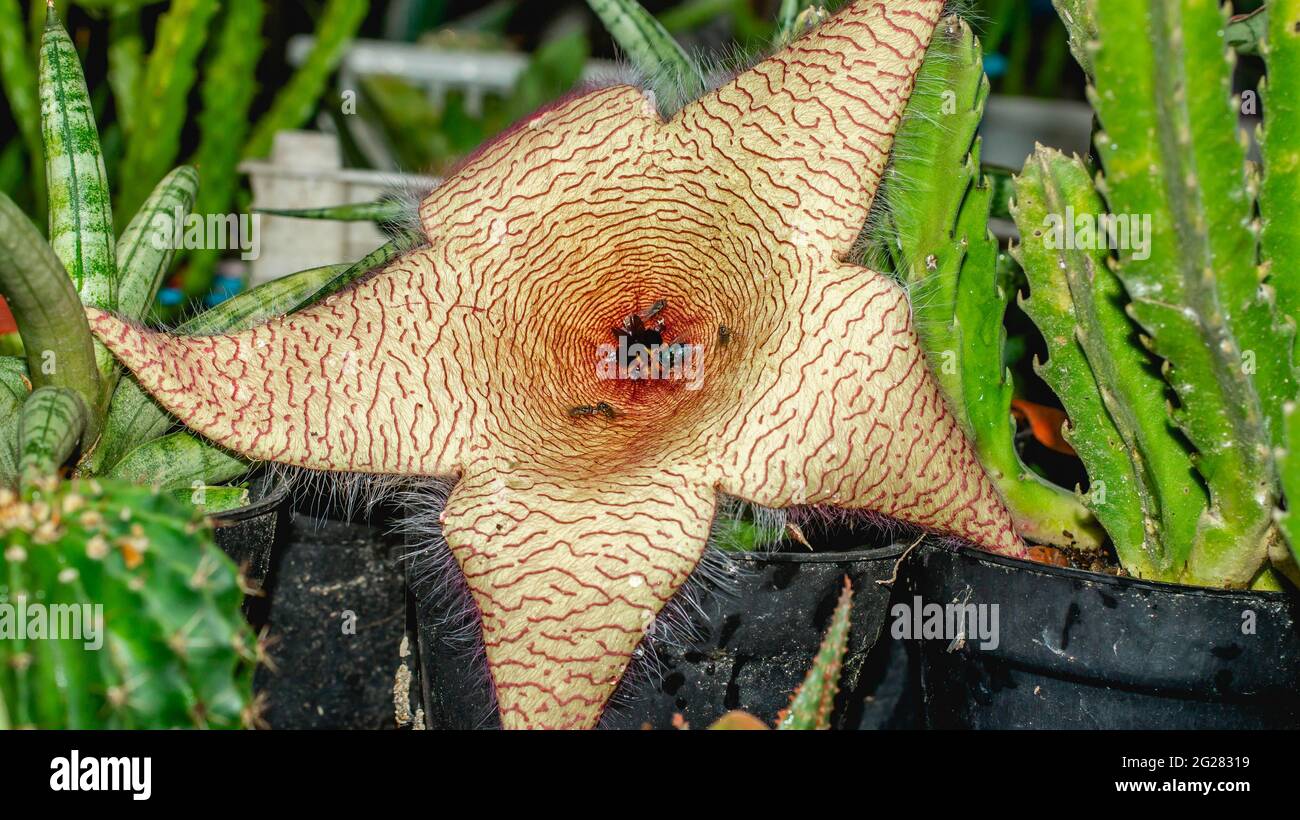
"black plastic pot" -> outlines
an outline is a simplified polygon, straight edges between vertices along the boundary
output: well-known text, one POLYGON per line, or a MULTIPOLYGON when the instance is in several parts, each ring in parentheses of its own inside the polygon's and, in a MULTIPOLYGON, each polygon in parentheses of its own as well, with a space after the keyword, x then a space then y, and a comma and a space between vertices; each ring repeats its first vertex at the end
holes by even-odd
POLYGON ((243 569, 246 579, 260 586, 264 584, 271 572, 277 533, 282 533, 286 524, 290 505, 289 483, 270 474, 263 474, 250 483, 250 504, 210 516, 217 544, 243 569))
MULTIPOLYGON (((737 555, 741 570, 731 595, 706 595, 706 619, 697 624, 699 639, 685 649, 660 644, 658 651, 662 674, 636 676, 625 681, 601 724, 604 728, 671 728, 676 714, 697 728, 705 727, 730 710, 743 709, 772 722, 803 678, 816 652, 847 574, 855 590, 849 646, 835 716, 836 725, 844 727, 906 723, 909 687, 899 682, 906 659, 883 641, 879 652, 872 654, 887 618, 892 587, 877 583, 892 577, 904 547, 894 546, 870 551, 807 554, 737 555)), ((439 634, 438 626, 445 620, 437 605, 413 606, 411 631, 416 637, 422 703, 428 728, 463 729, 497 725, 483 671, 466 662, 465 653, 439 634)))
POLYGON ((925 722, 931 728, 1002 729, 1006 728, 1211 729, 1300 728, 1300 602, 1286 594, 1211 590, 1153 583, 1027 563, 965 549, 924 546, 906 571, 911 595, 900 595, 900 602, 981 604, 998 606, 997 646, 981 649, 973 628, 965 640, 952 634, 920 640, 925 722))

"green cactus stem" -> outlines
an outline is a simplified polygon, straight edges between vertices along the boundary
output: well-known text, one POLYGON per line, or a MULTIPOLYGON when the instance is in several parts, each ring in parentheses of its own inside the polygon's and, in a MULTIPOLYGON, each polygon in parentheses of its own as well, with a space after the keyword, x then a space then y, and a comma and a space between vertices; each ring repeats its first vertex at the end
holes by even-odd
POLYGON ((681 47, 656 19, 645 10, 637 0, 587 0, 588 4, 635 67, 647 78, 667 88, 676 89, 683 99, 692 99, 704 90, 704 76, 681 47))
POLYGON ((1091 6, 1092 0, 1051 0, 1067 30, 1070 51, 1087 75, 1092 76, 1092 64, 1091 45, 1097 38, 1096 26, 1091 6))
POLYGON ((793 695, 789 706, 778 715, 777 728, 783 730, 829 730, 834 700, 839 691, 839 681, 848 644, 853 588, 847 576, 824 638, 812 665, 803 682, 793 695))
POLYGON ((68 483, 47 482, 26 499, 0 489, 0 543, 6 545, 0 561, 0 600, 12 606, 17 617, 0 643, 0 712, 14 728, 71 729, 188 728, 238 728, 254 722, 250 674, 257 643, 239 611, 243 597, 234 564, 214 545, 211 532, 193 508, 155 490, 114 482, 85 480, 68 483))
POLYGON ((1252 201, 1246 180, 1244 151, 1230 89, 1234 56, 1224 44, 1225 13, 1212 0, 1142 0, 1137 20, 1128 4, 1099 3, 1095 7, 1099 38, 1094 57, 1097 87, 1089 93, 1103 127, 1096 140, 1105 175, 1100 187, 1112 214, 1129 219, 1151 217, 1150 243, 1119 249, 1118 274, 1132 300, 1129 310, 1155 354, 1165 360, 1164 372, 1178 399, 1172 417, 1196 450, 1195 464, 1211 494, 1189 562, 1189 581, 1236 587, 1248 586, 1266 561, 1276 491, 1272 461, 1273 436, 1281 436, 1281 403, 1296 394, 1290 359, 1276 353, 1291 349, 1290 329, 1278 321, 1257 265, 1252 201))
POLYGON ((328 80, 363 21, 370 5, 366 0, 327 0, 321 15, 314 45, 304 63, 278 92, 270 108, 255 126, 243 153, 246 158, 262 158, 270 152, 274 135, 279 131, 297 128, 307 121, 319 100, 328 80))
POLYGON ((127 144, 116 205, 121 227, 125 227, 125 219, 139 209, 157 183, 175 163, 180 147, 180 139, 187 111, 186 101, 196 80, 198 56, 207 40, 210 22, 218 8, 217 0, 174 0, 159 20, 155 44, 146 62, 133 111, 135 135, 127 144))
POLYGON ((1123 310, 1127 301, 1123 287, 1109 267, 1110 252, 1104 247, 1077 247, 1076 229, 1091 229, 1106 210, 1082 161, 1040 146, 1017 179, 1013 212, 1023 241, 1013 253, 1026 273, 1031 295, 1021 305, 1048 341, 1049 359, 1035 368, 1059 397, 1074 423, 1065 434, 1085 465, 1092 484, 1087 501, 1110 536, 1124 569, 1133 575, 1154 580, 1179 581, 1207 500, 1195 477, 1190 454, 1165 417, 1165 383, 1157 374, 1154 360, 1135 340, 1136 329, 1123 310))
POLYGON ((22 139, 22 146, 26 155, 35 199, 33 213, 43 213, 46 209, 44 170, 44 151, 42 141, 37 78, 30 62, 20 5, 15 2, 0 3, 0 77, 6 102, 22 139))
MULTIPOLYGON (((1300 314, 1300 218, 1300 201, 1296 198, 1300 187, 1300 0, 1276 0, 1269 5, 1268 38, 1262 50, 1269 74, 1261 90, 1265 120, 1260 135, 1264 174, 1259 194, 1262 225, 1260 237, 1262 255, 1269 275, 1268 283, 1275 293, 1278 315, 1290 321, 1293 329, 1300 314)), ((1293 366, 1297 357, 1294 338, 1292 348, 1293 366)))
POLYGON ((1291 549, 1296 563, 1300 565, 1300 455, 1296 455, 1294 448, 1300 448, 1300 414, 1295 403, 1289 403, 1285 410, 1287 446, 1278 452, 1278 461, 1282 484, 1287 499, 1288 509, 1284 512, 1279 512, 1277 518, 1281 529, 1291 549))
MULTIPOLYGON (((201 89, 202 109, 198 119, 201 140, 192 161, 203 170, 203 185, 198 194, 195 211, 200 214, 225 214, 233 205, 239 185, 237 168, 250 127, 249 114, 257 89, 257 64, 265 49, 265 41, 261 34, 266 5, 260 0, 230 0, 222 4, 220 27, 202 77, 201 89)), ((210 287, 212 271, 222 254, 219 249, 210 248, 191 252, 184 280, 188 296, 196 283, 210 287)))
POLYGON ((956 17, 941 21, 903 123, 886 187, 892 228, 882 244, 889 246, 896 270, 909 289, 918 332, 930 366, 1012 512, 1019 534, 1034 541, 1060 546, 1096 549, 1104 538, 1091 512, 1073 493, 1044 481, 1022 464, 1014 442, 1015 426, 1011 416, 1012 385, 1003 361, 1004 337, 1003 321, 1010 295, 997 281, 998 248, 987 227, 992 191, 980 177, 979 146, 975 137, 988 93, 979 44, 968 26, 956 17))
POLYGON ((291 218, 350 222, 355 221, 383 223, 390 222, 397 222, 403 219, 409 209, 408 205, 396 198, 382 198, 372 202, 304 209, 256 209, 259 213, 291 218))

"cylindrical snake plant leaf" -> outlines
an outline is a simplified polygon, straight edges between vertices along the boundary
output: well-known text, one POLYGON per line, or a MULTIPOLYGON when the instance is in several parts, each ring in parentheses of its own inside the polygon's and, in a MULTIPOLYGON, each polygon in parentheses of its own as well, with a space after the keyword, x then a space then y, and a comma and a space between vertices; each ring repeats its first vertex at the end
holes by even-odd
POLYGON ((155 485, 168 490, 186 488, 194 485, 219 484, 237 477, 247 471, 248 463, 184 431, 180 431, 146 442, 130 452, 107 472, 107 477, 145 485, 155 485))
POLYGON ((19 466, 20 480, 26 484, 53 477, 74 452, 83 432, 88 415, 84 403, 78 394, 66 388, 43 387, 34 391, 26 400, 21 410, 19 433, 19 466))
POLYGON ((1097 548, 1104 538, 1091 513, 1072 492, 1045 482, 1023 465, 1016 450, 1011 412, 1012 386, 1003 361, 1004 338, 1003 321, 1010 295, 998 287, 996 267, 997 245, 987 230, 991 191, 979 178, 978 148, 972 149, 988 92, 979 45, 968 25, 954 17, 940 23, 903 122, 885 190, 895 234, 890 236, 898 272, 910 291, 917 331, 931 368, 1011 510, 1022 537, 1058 546, 1097 548))
POLYGON ((245 157, 258 158, 269 154, 275 134, 282 130, 297 128, 309 118, 326 85, 328 79, 341 59, 346 48, 362 23, 370 5, 367 0, 328 0, 315 35, 315 43, 306 60, 290 80, 277 94, 269 110, 257 123, 244 152, 245 157))
POLYGON ((636 0, 588 0, 588 4, 633 65, 653 85, 665 104, 674 107, 684 101, 692 99, 704 89, 704 78, 698 67, 675 40, 651 14, 636 0))
MULTIPOLYGON (((200 139, 193 161, 203 172, 203 182, 198 195, 195 210, 199 215, 224 214, 232 208, 238 187, 237 168, 250 127, 249 114, 257 89, 256 67, 266 45, 261 34, 265 4, 258 0, 230 0, 224 4, 214 50, 205 67, 201 87, 202 109, 198 119, 200 139)), ((186 276, 187 294, 210 286, 212 271, 222 252, 216 248, 205 248, 191 252, 186 276)))
POLYGON ((385 266, 425 239, 423 235, 416 230, 406 230, 398 233, 389 241, 355 263, 346 267, 321 285, 313 292, 304 294, 300 302, 287 312, 292 312, 306 307, 339 292, 361 277, 372 271, 385 266))
MULTIPOLYGON (((182 324, 177 330, 195 334, 239 331, 253 327, 275 317, 292 311, 329 281, 350 268, 346 265, 334 265, 299 272, 264 284, 230 299, 182 324)), ((100 444, 86 463, 89 474, 97 475, 112 468, 126 455, 142 445, 164 435, 175 423, 173 417, 159 406, 138 384, 131 376, 119 383, 109 410, 100 444)))
MULTIPOLYGON (((35 388, 48 386, 65 387, 77 392, 89 407, 94 407, 101 394, 92 336, 75 289, 59 260, 36 228, 16 204, 0 193, 0 290, 14 313, 25 350, 28 376, 35 388)), ((92 438, 99 430, 92 417, 88 432, 92 438)))
POLYGON ((1129 309, 1159 357, 1179 403, 1172 416, 1196 450, 1196 467, 1208 486, 1211 500, 1189 559, 1189 581, 1238 587, 1249 585, 1266 560, 1277 490, 1272 463, 1273 436, 1281 435, 1281 404, 1296 394, 1290 359, 1277 354, 1292 345, 1286 326, 1277 321, 1257 264, 1253 214, 1231 85, 1233 58, 1224 43, 1225 15, 1215 0, 1134 0, 1126 3, 1094 3, 1099 38, 1093 60, 1097 86, 1089 94, 1102 125, 1096 141, 1106 176, 1101 188, 1113 216, 1105 241, 1119 247, 1117 272, 1132 300, 1129 309))
POLYGON ((1091 226, 1106 212, 1087 169, 1079 159, 1069 159, 1052 149, 1038 148, 1016 181, 1015 217, 1022 239, 1014 254, 1028 277, 1030 297, 1021 303, 1046 340, 1050 358, 1036 369, 1060 398, 1072 422, 1066 436, 1085 465, 1092 484, 1086 501, 1108 532, 1124 569, 1136 577, 1179 582, 1206 503, 1205 493, 1196 480, 1189 453, 1166 417, 1166 385, 1157 374, 1154 359, 1136 342, 1136 329, 1123 309, 1127 301, 1123 287, 1109 267, 1109 250, 1086 242, 1079 248, 1080 226, 1091 226))
POLYGON ((305 209, 258 209, 259 213, 291 218, 318 220, 354 222, 374 222, 379 223, 396 222, 404 218, 409 211, 409 205, 397 198, 382 198, 376 201, 305 209))
POLYGON ((175 240, 194 202, 199 185, 199 173, 190 166, 180 166, 162 179, 127 227, 117 244, 118 267, 120 272, 119 313, 133 319, 143 319, 157 292, 179 244, 175 240))
MULTIPOLYGON (((48 12, 41 48, 39 80, 47 183, 49 195, 49 243, 73 282, 82 303, 108 310, 117 310, 118 282, 112 210, 105 166, 91 104, 78 55, 52 6, 48 12)), ((104 395, 87 406, 95 416, 106 406, 116 364, 110 353, 96 342, 95 355, 104 395)))
POLYGON ((186 101, 197 76, 196 65, 199 54, 207 39, 210 22, 218 7, 216 0, 174 0, 159 20, 155 43, 146 63, 135 111, 135 135, 127 145, 115 207, 122 222, 137 212, 155 186, 175 163, 187 109, 186 101))
MULTIPOLYGON (((1265 118, 1260 137, 1264 171, 1260 192, 1261 250, 1269 275, 1268 281, 1274 292, 1280 317, 1289 318, 1293 326, 1300 318, 1300 0, 1275 0, 1269 5, 1268 33, 1263 51, 1268 73, 1262 92, 1265 118)), ((1299 364, 1294 339, 1292 349, 1293 365, 1299 364)))

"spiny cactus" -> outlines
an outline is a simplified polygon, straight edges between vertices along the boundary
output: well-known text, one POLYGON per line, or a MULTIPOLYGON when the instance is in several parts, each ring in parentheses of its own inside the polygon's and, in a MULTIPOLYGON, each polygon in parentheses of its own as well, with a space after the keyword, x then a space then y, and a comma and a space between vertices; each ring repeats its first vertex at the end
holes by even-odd
POLYGON ((899 148, 886 180, 887 209, 873 228, 871 240, 909 289, 919 335, 929 365, 1014 516, 1018 533, 1032 540, 1058 546, 1098 548, 1104 536, 1090 513, 1075 495, 1040 478, 1021 462, 1014 441, 1015 425, 1011 418, 1012 384, 1004 363, 1004 333, 1002 321, 1010 295, 997 279, 998 246, 987 229, 992 189, 981 176, 977 132, 988 94, 980 46, 966 22, 954 17, 941 21, 900 129, 899 148))
POLYGON ((1096 139, 1104 174, 1099 186, 1112 215, 1151 217, 1150 246, 1119 249, 1116 271, 1132 301, 1128 309, 1154 353, 1166 361, 1163 372, 1178 399, 1171 418, 1195 448, 1195 466, 1210 492, 1189 557, 1188 581, 1241 586, 1251 583, 1265 562, 1277 492, 1272 454, 1282 432, 1281 407, 1297 393, 1290 356, 1294 331, 1277 318, 1270 290, 1260 287, 1263 275, 1257 264, 1252 192, 1248 187, 1243 142, 1237 131, 1238 110, 1232 99, 1231 74, 1235 56, 1224 43, 1225 12, 1213 0, 1144 0, 1125 4, 1097 3, 1094 11, 1100 41, 1093 53, 1097 87, 1089 93, 1103 129, 1096 139))
POLYGON ((834 700, 839 691, 839 682, 848 643, 853 592, 850 580, 846 579, 826 633, 813 664, 803 682, 793 695, 789 706, 778 715, 776 728, 790 730, 820 730, 829 729, 834 700))
MULTIPOLYGON (((825 730, 831 728, 830 722, 835 699, 839 691, 839 682, 848 645, 853 592, 850 579, 846 577, 827 630, 812 664, 802 683, 791 696, 790 704, 778 714, 776 726, 777 730, 825 730)), ((725 715, 710 726, 709 730, 764 730, 769 728, 763 721, 748 712, 737 710, 725 715)))
POLYGON ((210 531, 187 506, 158 491, 117 482, 86 480, 67 483, 45 482, 24 496, 0 489, 0 605, 4 606, 0 647, 0 728, 237 728, 254 722, 250 672, 256 651, 255 639, 239 612, 242 594, 234 565, 214 545, 210 531))
MULTIPOLYGON (((1095 191, 1083 163, 1040 149, 1017 182, 1016 219, 1022 233, 1019 257, 1032 289, 1024 307, 1049 342, 1050 358, 1039 371, 1061 397, 1073 420, 1069 434, 1097 489, 1089 498, 1129 572, 1152 579, 1231 587, 1276 585, 1268 561, 1278 539, 1272 510, 1281 498, 1274 453, 1285 454, 1284 404, 1297 394, 1293 359, 1295 279, 1286 264, 1297 251, 1292 213, 1298 156, 1286 125, 1296 116, 1294 102, 1281 93, 1276 112, 1266 111, 1264 189, 1259 200, 1264 229, 1257 242, 1254 195, 1230 84, 1235 57, 1225 39, 1226 14, 1211 0, 1132 0, 1126 3, 1073 4, 1078 31, 1095 32, 1085 65, 1095 85, 1088 90, 1102 127, 1096 138, 1102 168, 1095 191), (1134 321, 1151 356, 1134 346, 1134 321)), ((1269 34, 1271 98, 1298 80, 1294 64, 1295 31, 1269 34)), ((1296 18, 1297 3, 1281 1, 1270 8, 1272 23, 1296 18)))

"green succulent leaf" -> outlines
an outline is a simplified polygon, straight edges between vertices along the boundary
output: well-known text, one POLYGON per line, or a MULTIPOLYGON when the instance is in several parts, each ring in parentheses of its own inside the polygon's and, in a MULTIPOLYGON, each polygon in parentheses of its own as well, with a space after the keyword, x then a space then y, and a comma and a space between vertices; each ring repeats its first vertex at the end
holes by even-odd
POLYGON ((193 504, 208 516, 242 508, 249 504, 250 493, 247 487, 224 485, 219 486, 203 485, 193 485, 188 489, 173 490, 173 495, 182 501, 193 504))
POLYGON ((1061 400, 1073 423, 1065 436, 1082 459, 1092 484, 1087 502, 1109 534, 1124 568, 1135 577, 1179 582, 1207 501, 1194 473, 1190 454, 1166 417, 1166 385, 1158 375, 1153 358, 1137 342, 1136 329, 1124 311, 1128 297, 1109 265, 1110 251, 1086 241, 1088 231, 1106 211, 1083 162, 1042 147, 1027 161, 1023 174, 1016 181, 1016 200, 1013 210, 1022 240, 1015 253, 1030 284, 1030 297, 1021 303, 1046 340, 1050 358, 1036 369, 1061 400))
MULTIPOLYGON (((39 78, 47 187, 49 194, 49 243, 73 282, 83 303, 107 310, 117 309, 118 282, 112 212, 107 176, 92 108, 78 56, 53 7, 49 8, 42 40, 39 78)), ((110 384, 117 365, 108 350, 95 341, 95 353, 102 388, 110 384)), ((107 404, 108 394, 89 405, 93 413, 107 404)))
MULTIPOLYGON (((27 357, 27 373, 34 387, 66 387, 78 393, 89 407, 93 407, 101 395, 100 382, 89 325, 73 285, 59 260, 36 228, 16 204, 0 193, 0 289, 14 313, 27 357)), ((87 431, 92 438, 97 432, 98 426, 92 417, 87 431)))
POLYGON ((120 177, 121 181, 116 202, 119 218, 136 213, 160 179, 174 166, 180 149, 180 137, 188 109, 186 102, 197 76, 197 59, 207 39, 210 23, 219 6, 216 0, 174 0, 159 21, 154 45, 146 62, 138 97, 134 110, 134 139, 129 139, 120 177))
MULTIPOLYGON (((250 129, 250 112, 257 89, 256 68, 265 48, 265 41, 261 33, 266 5, 260 0, 227 0, 223 5, 220 27, 211 56, 206 63, 201 86, 202 109, 198 119, 200 142, 192 161, 202 170, 203 183, 198 194, 195 211, 203 215, 228 213, 235 202, 238 183, 237 167, 250 129)), ((221 254, 219 248, 207 248, 191 252, 185 278, 187 295, 197 295, 209 289, 213 270, 221 254)))
POLYGON ((1247 184, 1244 147, 1237 131, 1238 113, 1232 99, 1232 60, 1224 40, 1225 13, 1214 0, 1141 0, 1132 4, 1095 3, 1099 40, 1093 57, 1097 86, 1090 95, 1103 128, 1095 140, 1105 173, 1102 189, 1109 211, 1130 225, 1149 218, 1152 229, 1146 241, 1120 248, 1117 272, 1131 298, 1130 315, 1140 324, 1155 355, 1165 360, 1164 373, 1178 398, 1173 418, 1196 450, 1195 464, 1211 494, 1189 562, 1189 580, 1236 587, 1249 585, 1266 559, 1276 496, 1272 451, 1281 432, 1281 407, 1296 392, 1290 359, 1277 353, 1291 348, 1291 330, 1277 318, 1256 261, 1252 198, 1247 184))
POLYGON ((19 475, 18 454, 18 444, 21 409, 30 393, 30 382, 27 377, 25 362, 20 358, 4 356, 0 358, 0 489, 16 487, 19 475))
POLYGON ((35 213, 46 211, 43 148, 41 130, 41 118, 37 78, 30 62, 20 4, 14 0, 0 1, 0 77, 6 102, 19 131, 28 161, 36 197, 35 213))
MULTIPOLYGON (((1226 41, 1230 47, 1243 54, 1256 55, 1261 54, 1265 47, 1265 41, 1270 32, 1269 15, 1268 7, 1264 6, 1248 14, 1238 15, 1231 18, 1226 28, 1226 41)), ((1286 16, 1284 12, 1280 16, 1286 16)))
POLYGON ((337 274, 315 291, 305 296, 289 313, 320 301, 342 290, 358 279, 371 271, 386 265, 425 239, 420 231, 404 231, 399 233, 391 240, 337 274))
POLYGON ((25 484, 56 476, 61 466, 66 463, 75 450, 85 427, 88 414, 83 401, 77 393, 66 388, 43 387, 34 391, 26 400, 21 410, 18 445, 20 480, 25 484))
POLYGON ((248 463, 186 432, 180 431, 147 442, 132 450, 106 473, 107 477, 144 485, 153 485, 168 490, 219 484, 238 477, 247 471, 248 463))
POLYGON ((1097 548, 1104 538, 1091 513, 1072 492, 1046 482, 1024 466, 1016 449, 1011 409, 1013 386, 1004 365, 1005 332, 1002 324, 1011 295, 998 281, 998 248, 987 227, 993 190, 980 177, 979 149, 975 138, 989 90, 979 46, 969 27, 956 17, 941 21, 902 123, 885 185, 891 228, 876 244, 889 249, 896 271, 910 292, 918 335, 934 375, 1012 511, 1019 533, 1032 540, 1059 546, 1097 548))
POLYGON ((112 7, 109 30, 108 61, 108 81, 113 94, 117 119, 128 142, 136 138, 139 96, 143 82, 145 56, 139 9, 129 5, 117 4, 112 7))
MULTIPOLYGON (((1262 229, 1260 237, 1262 254, 1269 274, 1268 282, 1275 293, 1279 317, 1289 320, 1293 330, 1300 313, 1300 182, 1300 0, 1275 0, 1270 5, 1269 32, 1264 54, 1268 75, 1262 91, 1265 119, 1260 138, 1264 170, 1259 200, 1262 229)), ((1291 347, 1293 365, 1299 363, 1294 340, 1291 347)))
POLYGON ((382 198, 372 202, 302 209, 257 209, 258 213, 301 219, 355 222, 373 222, 377 223, 396 222, 403 219, 409 211, 409 206, 397 198, 382 198))
POLYGON ((190 213, 199 185, 199 173, 190 166, 182 166, 175 169, 160 181, 126 229, 116 246, 120 279, 118 313, 136 320, 144 318, 156 295, 173 257, 175 246, 173 235, 182 228, 186 216, 190 213))

